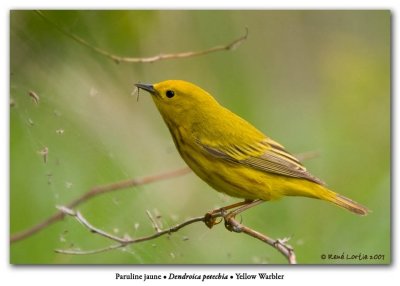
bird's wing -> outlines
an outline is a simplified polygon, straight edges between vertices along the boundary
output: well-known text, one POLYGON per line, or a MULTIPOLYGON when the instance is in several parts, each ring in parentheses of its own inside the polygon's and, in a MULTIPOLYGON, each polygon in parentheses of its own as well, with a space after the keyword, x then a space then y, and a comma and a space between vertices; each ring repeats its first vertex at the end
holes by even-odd
POLYGON ((263 140, 254 144, 230 145, 223 145, 213 144, 212 146, 209 144, 203 144, 200 140, 196 140, 197 144, 201 146, 206 152, 216 158, 228 161, 235 164, 245 165, 251 168, 265 172, 291 177, 301 178, 323 185, 325 184, 319 179, 311 175, 301 163, 292 155, 285 150, 283 146, 269 138, 264 138, 263 140))

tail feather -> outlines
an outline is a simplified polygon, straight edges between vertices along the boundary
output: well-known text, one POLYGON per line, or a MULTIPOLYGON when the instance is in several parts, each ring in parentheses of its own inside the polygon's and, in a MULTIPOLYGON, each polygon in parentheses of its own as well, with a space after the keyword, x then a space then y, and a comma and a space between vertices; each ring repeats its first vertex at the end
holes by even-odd
POLYGON ((333 203, 338 206, 348 210, 356 214, 361 215, 367 215, 370 211, 364 206, 344 196, 330 190, 326 187, 320 184, 315 183, 310 181, 302 180, 302 184, 297 184, 292 188, 281 194, 281 195, 292 196, 303 196, 327 201, 333 203), (301 188, 298 187, 301 186, 301 188))
POLYGON ((308 196, 324 200, 331 202, 356 214, 361 215, 367 215, 370 211, 364 206, 344 196, 330 190, 322 185, 318 185, 314 184, 312 188, 307 188, 308 196))
POLYGON ((359 215, 367 215, 370 211, 364 206, 346 197, 336 193, 332 192, 332 194, 326 199, 331 202, 352 212, 359 215))

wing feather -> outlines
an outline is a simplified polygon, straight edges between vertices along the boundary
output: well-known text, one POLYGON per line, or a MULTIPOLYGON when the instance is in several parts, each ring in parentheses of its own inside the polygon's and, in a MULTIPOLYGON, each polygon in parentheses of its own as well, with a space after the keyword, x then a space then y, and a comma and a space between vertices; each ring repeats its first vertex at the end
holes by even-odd
POLYGON ((229 146, 210 146, 202 143, 198 140, 195 141, 207 152, 216 158, 228 161, 232 163, 245 165, 251 168, 265 172, 296 178, 301 178, 323 185, 325 183, 310 174, 306 169, 294 156, 287 152, 283 146, 276 142, 266 137, 264 140, 255 144, 238 146, 239 145, 229 146))

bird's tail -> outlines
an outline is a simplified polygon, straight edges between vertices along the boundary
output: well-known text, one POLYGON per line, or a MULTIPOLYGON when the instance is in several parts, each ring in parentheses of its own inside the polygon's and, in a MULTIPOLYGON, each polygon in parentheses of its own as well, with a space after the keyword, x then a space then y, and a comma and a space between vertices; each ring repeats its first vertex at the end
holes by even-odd
POLYGON ((286 195, 295 196, 304 196, 308 197, 315 198, 331 202, 358 215, 367 215, 369 211, 366 207, 346 197, 334 192, 330 190, 324 186, 313 182, 308 182, 302 181, 302 189, 297 189, 296 192, 287 192, 286 195))
POLYGON ((334 192, 322 186, 319 186, 324 189, 320 194, 321 196, 317 198, 319 198, 331 202, 356 214, 361 215, 367 215, 370 211, 364 206, 344 196, 334 192))
POLYGON ((339 194, 334 193, 336 194, 329 201, 354 213, 360 215, 367 215, 369 211, 366 207, 350 199, 339 194))

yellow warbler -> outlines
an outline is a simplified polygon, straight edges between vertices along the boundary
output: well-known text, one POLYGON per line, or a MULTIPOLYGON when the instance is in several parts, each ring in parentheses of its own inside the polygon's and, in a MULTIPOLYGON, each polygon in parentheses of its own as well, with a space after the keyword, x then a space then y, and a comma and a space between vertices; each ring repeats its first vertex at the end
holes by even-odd
POLYGON ((261 200, 266 201, 277 199, 284 196, 301 196, 326 200, 357 214, 365 216, 368 212, 367 208, 347 198, 328 189, 321 180, 310 174, 303 165, 280 144, 269 138, 249 123, 221 105, 207 92, 194 84, 180 80, 169 80, 154 84, 136 84, 137 87, 150 93, 170 132, 177 149, 184 160, 195 173, 217 191, 249 201, 261 200))

